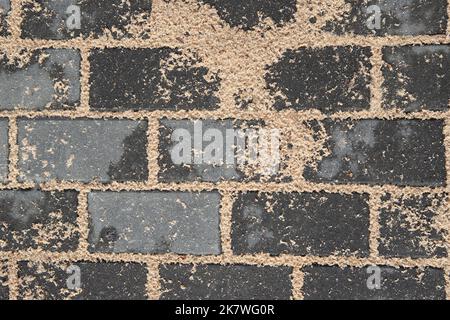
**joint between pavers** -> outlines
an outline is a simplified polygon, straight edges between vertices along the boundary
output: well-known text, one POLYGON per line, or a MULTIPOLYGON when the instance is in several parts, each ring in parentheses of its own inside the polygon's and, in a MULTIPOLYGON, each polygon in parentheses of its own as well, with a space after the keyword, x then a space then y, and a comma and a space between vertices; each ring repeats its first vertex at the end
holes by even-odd
POLYGON ((146 285, 147 293, 147 298, 150 300, 158 300, 160 299, 161 291, 160 279, 159 270, 159 265, 158 263, 153 261, 149 261, 147 264, 147 281, 146 285))
POLYGON ((378 249, 380 238, 379 212, 380 204, 381 192, 371 192, 369 195, 369 247, 370 257, 374 258, 379 257, 379 253, 378 249))
POLYGON ((8 265, 8 282, 9 296, 9 300, 17 300, 19 295, 19 289, 18 268, 18 259, 17 261, 15 257, 9 257, 7 261, 8 265))
POLYGON ((18 131, 17 124, 17 120, 15 116, 10 116, 8 123, 8 143, 9 147, 8 160, 8 182, 16 183, 19 172, 18 170, 19 150, 17 138, 18 131))
POLYGON ((148 177, 147 184, 154 185, 158 183, 158 176, 160 168, 158 163, 159 151, 159 119, 154 117, 146 117, 147 123, 147 150, 148 172, 148 177))
POLYGON ((371 83, 370 87, 371 95, 370 111, 377 113, 384 113, 385 111, 382 106, 382 88, 383 78, 381 69, 383 64, 382 51, 382 46, 371 46, 372 55, 370 59, 372 65, 371 74, 371 83))
POLYGON ((65 261, 113 262, 132 262, 144 264, 208 264, 231 265, 261 265, 262 260, 266 266, 289 266, 296 268, 317 264, 317 265, 330 266, 336 265, 341 266, 363 267, 369 265, 384 265, 399 268, 403 267, 408 268, 420 268, 429 267, 441 269, 450 267, 449 262, 447 258, 419 258, 421 259, 405 258, 367 257, 345 256, 328 256, 324 257, 316 256, 300 256, 288 255, 272 256, 268 254, 240 255, 225 256, 223 255, 180 255, 171 253, 165 254, 100 253, 89 253, 82 255, 78 252, 44 252, 40 250, 20 250, 8 256, 8 260, 41 262, 52 261, 58 262, 65 261))
POLYGON ((77 220, 77 224, 79 235, 79 243, 78 247, 77 252, 81 257, 88 254, 89 240, 89 224, 88 201, 88 194, 89 190, 81 190, 78 196, 78 201, 77 214, 78 212, 77 220))
POLYGON ((221 192, 222 197, 220 207, 220 225, 219 225, 221 237, 221 245, 222 251, 224 256, 228 257, 233 255, 231 239, 232 225, 232 208, 234 200, 233 193, 229 192, 221 192))
POLYGON ((295 267, 293 268, 292 279, 292 300, 304 300, 303 288, 304 280, 304 273, 301 269, 301 267, 295 267))

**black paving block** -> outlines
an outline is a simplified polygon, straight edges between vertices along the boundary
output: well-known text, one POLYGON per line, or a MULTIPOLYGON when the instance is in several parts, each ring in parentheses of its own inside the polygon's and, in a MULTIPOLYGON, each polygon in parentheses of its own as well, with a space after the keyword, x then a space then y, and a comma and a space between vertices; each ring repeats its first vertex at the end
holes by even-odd
POLYGON ((369 256, 369 218, 368 195, 355 193, 351 195, 324 193, 326 192, 312 193, 273 193, 249 192, 239 194, 233 206, 232 227, 232 249, 235 254, 244 254, 267 253, 273 255, 286 254, 324 256, 331 255, 369 256))
POLYGON ((348 46, 342 47, 333 47, 329 46, 321 48, 309 48, 303 47, 295 50, 287 49, 279 59, 270 66, 265 67, 267 71, 265 76, 267 88, 274 100, 273 106, 276 110, 291 109, 300 110, 317 109, 325 113, 330 113, 340 111, 349 111, 367 109, 370 105, 370 87, 371 51, 369 47, 348 46))
POLYGON ((62 191, 58 192, 54 191, 24 190, 0 190, 0 250, 13 251, 19 250, 36 249, 45 250, 55 252, 73 251, 78 247, 79 233, 77 221, 78 192, 74 191, 62 191))
POLYGON ((285 300, 290 299, 292 288, 290 276, 292 271, 292 267, 279 266, 275 267, 269 266, 227 265, 185 265, 167 264, 160 266, 161 288, 162 292, 161 299, 207 299, 211 300, 224 299, 255 299, 260 300, 266 299, 285 300))
POLYGON ((444 124, 442 120, 385 120, 365 119, 363 120, 326 120, 322 122, 313 121, 309 123, 314 132, 313 137, 317 142, 319 132, 326 135, 325 147, 331 153, 326 155, 319 161, 313 160, 306 167, 303 175, 307 180, 319 182, 375 184, 387 184, 417 186, 446 186, 445 150, 443 130, 444 124))

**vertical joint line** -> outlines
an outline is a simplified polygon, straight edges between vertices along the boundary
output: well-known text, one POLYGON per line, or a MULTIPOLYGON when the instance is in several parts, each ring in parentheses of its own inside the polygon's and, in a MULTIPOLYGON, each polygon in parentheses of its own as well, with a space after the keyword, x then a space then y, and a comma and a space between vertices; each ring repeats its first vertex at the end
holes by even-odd
POLYGON ((78 206, 77 210, 78 214, 77 223, 80 235, 79 246, 78 250, 82 256, 88 252, 89 223, 88 204, 88 195, 89 191, 81 190, 78 197, 78 206))
POLYGON ((301 268, 303 267, 301 266, 295 266, 293 270, 292 277, 292 300, 304 300, 303 290, 304 278, 304 273, 301 268))
POLYGON ((17 118, 14 116, 9 117, 8 136, 9 153, 8 174, 8 178, 9 182, 13 184, 17 182, 18 172, 18 161, 19 155, 18 157, 19 152, 18 141, 17 142, 18 137, 17 118))
POLYGON ((220 193, 222 196, 220 206, 220 224, 221 240, 222 252, 225 257, 230 257, 233 255, 231 241, 232 216, 232 209, 234 198, 232 193, 228 191, 224 191, 220 193))
POLYGON ((150 300, 158 300, 160 299, 161 291, 160 284, 159 265, 157 262, 153 261, 149 261, 147 264, 147 281, 146 285, 147 293, 147 298, 150 300))
POLYGON ((10 3, 11 6, 10 13, 7 19, 8 27, 9 30, 11 30, 11 34, 12 38, 16 40, 20 40, 21 33, 22 13, 22 8, 23 0, 11 0, 10 3))
POLYGON ((383 80, 381 68, 383 63, 382 54, 382 46, 372 46, 372 56, 370 60, 372 67, 370 74, 371 74, 371 83, 370 88, 371 94, 370 107, 370 111, 375 113, 382 111, 382 84, 383 80))
POLYGON ((17 300, 19 295, 18 288, 19 283, 18 282, 18 261, 14 258, 12 257, 8 259, 8 282, 9 296, 9 300, 17 300))
POLYGON ((81 83, 80 104, 79 108, 81 112, 89 112, 90 108, 89 107, 89 95, 90 89, 89 85, 90 73, 90 66, 89 57, 90 49, 83 46, 80 47, 81 61, 81 80, 80 78, 81 83))
POLYGON ((147 150, 148 172, 148 179, 147 183, 152 186, 158 183, 158 175, 160 168, 159 169, 158 159, 159 151, 158 153, 159 139, 159 117, 155 114, 147 117, 147 126, 148 124, 147 133, 147 150))
POLYGON ((377 192, 372 192, 369 196, 369 249, 371 258, 377 258, 379 254, 378 250, 380 234, 379 217, 379 211, 380 201, 381 195, 377 192))

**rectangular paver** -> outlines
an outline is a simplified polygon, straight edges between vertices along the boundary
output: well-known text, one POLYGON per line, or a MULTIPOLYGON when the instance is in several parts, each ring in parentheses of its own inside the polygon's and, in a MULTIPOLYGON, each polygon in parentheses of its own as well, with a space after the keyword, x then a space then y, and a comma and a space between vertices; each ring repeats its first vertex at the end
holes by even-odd
POLYGON ((322 122, 309 122, 315 141, 319 141, 322 134, 326 137, 324 145, 316 143, 317 151, 321 150, 327 154, 318 161, 313 159, 306 167, 303 175, 308 180, 317 182, 379 184, 388 184, 414 186, 442 186, 446 184, 445 154, 443 128, 445 123, 441 120, 386 120, 366 119, 362 120, 344 120, 340 121, 326 120, 322 122))
POLYGON ((249 192, 239 194, 233 206, 232 227, 232 246, 234 254, 244 254, 267 253, 274 255, 284 254, 325 256, 330 255, 344 255, 367 256, 369 252, 369 211, 367 194, 356 194, 349 195, 324 193, 275 193, 249 192))
POLYGON ((47 48, 34 50, 23 49, 16 55, 7 52, 9 51, 0 50, 0 110, 21 109, 34 110, 57 109, 73 109, 80 104, 80 67, 81 59, 79 49, 61 49, 47 48))
POLYGON ((62 191, 58 192, 33 190, 0 190, 0 250, 14 251, 18 250, 37 249, 55 252, 68 251, 73 251, 78 247, 79 232, 77 221, 78 192, 72 191, 62 191))
POLYGON ((90 234, 89 239, 91 251, 98 252, 170 253, 189 254, 217 254, 221 253, 219 222, 220 194, 216 192, 203 192, 199 193, 154 191, 156 192, 94 192, 89 194, 90 234))
POLYGON ((89 119, 22 119, 18 120, 19 162, 20 181, 34 181, 39 183, 54 180, 88 182, 96 181, 105 183, 113 181, 146 181, 148 174, 146 151, 147 143, 147 123, 142 121, 103 119, 99 120, 89 119))
POLYGON ((91 67, 90 72, 90 104, 93 109, 118 111, 133 110, 149 110, 162 109, 166 110, 191 109, 217 109, 219 100, 217 94, 220 79, 217 74, 210 71, 206 66, 202 65, 198 57, 184 52, 179 49, 166 47, 158 48, 140 48, 136 49, 118 48, 96 49, 92 50, 89 58, 91 67))
POLYGON ((427 267, 422 269, 414 268, 396 268, 385 266, 368 266, 359 268, 355 267, 323 266, 314 265, 303 268, 304 276, 304 282, 302 290, 305 299, 331 299, 340 300, 345 299, 356 300, 436 300, 445 299, 445 286, 444 271, 441 269, 436 269, 427 267))
POLYGON ((125 300, 146 299, 147 267, 142 264, 126 262, 87 262, 79 261, 49 262, 41 263, 43 262, 20 261, 18 267, 18 283, 19 299, 32 300, 59 300, 63 299, 84 300, 125 300))
POLYGON ((269 266, 227 265, 186 265, 169 264, 160 266, 161 287, 162 291, 161 299, 209 299, 213 300, 222 299, 266 299, 285 300, 290 299, 292 291, 292 286, 290 278, 292 271, 292 267, 279 266, 275 267, 269 266))
POLYGON ((152 4, 152 0, 131 0, 127 1, 119 0, 28 0, 22 5, 23 17, 21 28, 23 38, 42 39, 69 39, 77 36, 99 38, 97 37, 106 36, 118 39, 127 38, 131 36, 130 27, 138 24, 139 19, 148 19, 151 13, 152 4))

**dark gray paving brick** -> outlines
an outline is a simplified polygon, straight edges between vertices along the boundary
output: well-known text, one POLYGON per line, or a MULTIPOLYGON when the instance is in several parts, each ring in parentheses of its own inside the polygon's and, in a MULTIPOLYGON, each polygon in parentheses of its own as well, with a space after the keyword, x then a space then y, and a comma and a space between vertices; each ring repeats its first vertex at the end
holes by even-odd
POLYGON ((152 0, 131 0, 129 1, 119 0, 30 0, 23 4, 22 38, 47 39, 67 39, 79 36, 87 37, 91 36, 95 38, 105 35, 109 35, 116 39, 126 38, 131 36, 129 28, 133 23, 140 19, 150 19, 152 0), (79 10, 79 14, 70 6, 77 6, 79 10), (78 26, 74 22, 76 17, 79 22, 78 26))
POLYGON ((431 194, 427 193, 422 195, 394 197, 391 194, 387 193, 382 196, 379 217, 380 228, 379 253, 384 256, 391 257, 409 257, 416 258, 439 257, 447 257, 447 252, 445 240, 446 233, 445 226, 447 222, 449 212, 447 203, 448 199, 446 194, 431 194))
POLYGON ((8 300, 9 298, 8 278, 8 274, 7 261, 5 260, 0 260, 0 300, 8 300))
POLYGON ((72 251, 76 249, 78 244, 79 235, 77 223, 77 217, 78 193, 74 191, 52 192, 33 190, 0 190, 0 250, 15 251, 13 250, 41 249, 51 251, 72 251))
POLYGON ((376 284, 375 278, 376 272, 366 267, 360 268, 353 267, 323 266, 314 265, 301 269, 304 273, 304 284, 302 289, 305 299, 364 300, 437 300, 445 299, 445 282, 443 270, 425 267, 424 269, 412 268, 400 268, 396 269, 392 267, 380 266, 380 289, 376 289, 371 285, 376 284))
POLYGON ((161 281, 161 288, 162 292, 161 299, 169 300, 182 299, 208 299, 212 300, 223 299, 262 299, 285 300, 290 299, 292 290, 291 278, 292 268, 283 266, 274 267, 270 266, 226 265, 184 265, 168 264, 166 265, 161 265, 159 269, 161 281))
POLYGON ((82 261, 68 262, 45 263, 26 261, 20 261, 18 274, 19 282, 19 299, 31 300, 59 300, 63 299, 84 300, 111 300, 146 299, 147 267, 142 264, 134 263, 84 262, 82 261))
POLYGON ((90 232, 89 240, 92 251, 105 252, 160 253, 197 254, 217 254, 221 253, 219 222, 220 194, 216 192, 202 192, 198 193, 184 192, 168 192, 157 191, 153 192, 94 192, 89 194, 90 232))
POLYGON ((372 66, 370 62, 371 52, 370 47, 347 46, 345 47, 301 48, 294 50, 290 49, 284 52, 277 62, 267 67, 267 72, 265 76, 267 86, 274 101, 273 107, 278 110, 290 108, 300 110, 315 108, 325 113, 343 111, 367 109, 370 104, 370 70, 372 66))
POLYGON ((264 125, 262 121, 255 120, 251 121, 244 121, 232 119, 220 120, 207 119, 195 121, 191 120, 174 120, 165 118, 160 121, 159 138, 159 180, 165 182, 204 181, 209 182, 232 181, 262 181, 283 182, 290 181, 291 177, 286 175, 286 155, 282 155, 280 151, 282 140, 281 134, 270 136, 271 129, 264 125), (248 161, 250 157, 243 164, 239 159, 239 155, 251 150, 257 143, 251 144, 249 138, 252 131, 261 138, 261 145, 266 141, 269 149, 278 152, 259 152, 255 162, 248 161), (248 135, 236 138, 240 132, 248 135), (201 156, 201 160, 196 160, 197 155, 201 156), (232 157, 233 163, 227 157, 232 157))
POLYGON ((0 0, 0 36, 6 36, 10 34, 8 30, 8 17, 11 9, 10 0, 0 0))
POLYGON ((286 254, 323 256, 330 255, 344 255, 369 256, 369 217, 368 194, 356 194, 349 195, 320 192, 316 193, 271 193, 249 192, 239 194, 233 206, 232 231, 232 250, 236 254, 268 253, 272 255, 286 254))
POLYGON ((80 99, 80 52, 76 49, 56 49, 50 48, 31 51, 23 49, 18 56, 9 55, 6 51, 0 51, 0 109, 10 109, 19 108, 36 110, 51 109, 72 109, 79 105, 80 99))
POLYGON ((93 109, 119 110, 190 109, 217 109, 219 100, 216 96, 219 84, 219 79, 217 75, 201 64, 201 60, 195 54, 167 47, 160 48, 143 48, 133 49, 123 48, 97 49, 92 51, 89 59, 91 64, 90 87, 90 104, 93 109))
POLYGON ((316 141, 320 140, 319 134, 326 134, 325 151, 331 152, 318 161, 313 159, 305 168, 304 176, 307 180, 338 183, 388 184, 418 186, 442 186, 446 184, 445 154, 443 130, 443 120, 379 120, 365 119, 363 120, 344 120, 340 121, 326 120, 322 122, 309 122, 310 126, 314 132, 313 137, 316 141))
POLYGON ((426 35, 445 34, 448 19, 447 12, 447 0, 349 0, 345 0, 345 3, 349 9, 335 19, 328 21, 323 29, 341 35, 345 33, 351 33, 359 35, 375 35, 379 36, 392 35, 426 35), (380 28, 369 28, 367 22, 372 22, 373 12, 366 10, 372 5, 377 5, 380 10, 380 28))
POLYGON ((8 174, 9 155, 8 128, 8 121, 9 120, 0 118, 0 182, 5 182, 7 178, 8 174))
POLYGON ((400 108, 406 111, 419 111, 424 109, 436 111, 444 111, 448 109, 450 98, 450 45, 416 45, 414 46, 390 47, 383 48, 383 58, 384 62, 382 68, 384 79, 382 90, 383 92, 383 103, 386 108, 400 108))
POLYGON ((104 119, 100 120, 84 119, 22 119, 18 120, 19 162, 20 181, 34 181, 38 183, 54 180, 89 182, 94 181, 104 182, 119 181, 146 181, 148 174, 146 152, 147 140, 146 134, 147 128, 147 123, 143 121, 104 119))
POLYGON ((297 10, 296 5, 296 0, 275 0, 271 1, 259 0, 248 0, 243 3, 238 0, 199 0, 201 3, 210 5, 217 10, 217 13, 221 19, 228 23, 232 27, 236 27, 247 31, 252 30, 259 25, 263 24, 263 20, 269 18, 277 26, 281 26, 294 20, 294 16, 297 10))

